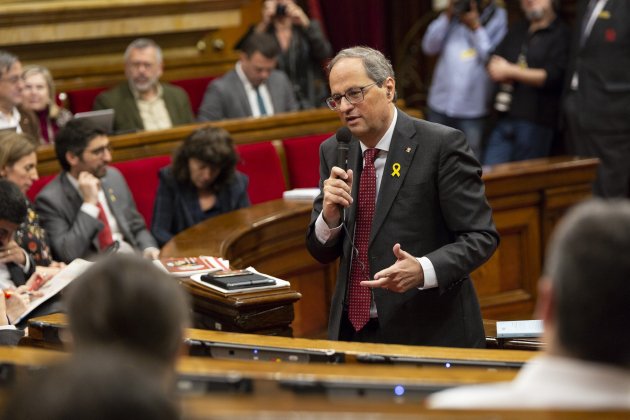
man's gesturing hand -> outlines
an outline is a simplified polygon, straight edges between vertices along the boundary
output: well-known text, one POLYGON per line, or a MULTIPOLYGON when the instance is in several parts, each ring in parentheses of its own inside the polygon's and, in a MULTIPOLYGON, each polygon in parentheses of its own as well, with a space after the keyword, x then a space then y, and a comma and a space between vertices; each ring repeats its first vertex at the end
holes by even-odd
POLYGON ((413 288, 422 287, 424 284, 424 273, 421 265, 415 257, 401 249, 400 244, 396 243, 393 248, 394 255, 396 256, 397 260, 393 265, 375 274, 375 280, 367 281, 362 281, 360 285, 375 288, 380 287, 394 292, 403 293, 413 288))

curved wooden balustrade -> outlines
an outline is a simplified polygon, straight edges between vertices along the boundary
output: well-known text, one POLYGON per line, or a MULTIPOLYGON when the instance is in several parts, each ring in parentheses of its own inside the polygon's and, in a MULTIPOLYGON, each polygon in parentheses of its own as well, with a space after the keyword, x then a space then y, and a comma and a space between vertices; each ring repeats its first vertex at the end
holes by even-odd
MULTIPOLYGON (((597 160, 559 157, 496 166, 488 169, 484 175, 488 199, 494 212, 494 219, 502 238, 499 249, 488 262, 473 273, 473 279, 479 295, 484 319, 525 319, 532 316, 536 295, 536 285, 539 276, 547 238, 554 225, 568 207, 590 195, 590 185, 595 176, 597 160)), ((317 335, 326 329, 330 300, 336 275, 334 265, 321 265, 312 258, 305 247, 305 231, 310 220, 311 203, 278 200, 261 204, 210 219, 175 236, 163 249, 163 256, 186 256, 208 254, 228 258, 235 267, 253 266, 261 271, 290 281, 293 289, 302 294, 302 299, 295 306, 296 314, 293 326, 295 337, 317 335)))

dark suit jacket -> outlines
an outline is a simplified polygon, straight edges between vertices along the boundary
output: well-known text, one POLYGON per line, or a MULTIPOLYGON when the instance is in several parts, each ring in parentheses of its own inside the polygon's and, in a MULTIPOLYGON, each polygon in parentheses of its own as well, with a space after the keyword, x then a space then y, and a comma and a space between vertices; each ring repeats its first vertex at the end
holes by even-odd
POLYGON ((608 132, 630 132, 630 47, 630 4, 627 0, 609 0, 595 22, 591 32, 581 48, 580 43, 582 22, 588 1, 582 0, 578 6, 577 19, 575 26, 571 57, 568 72, 568 83, 576 70, 579 78, 579 88, 575 95, 578 117, 583 127, 587 129, 608 132))
MULTIPOLYGON (((128 82, 123 82, 117 86, 97 96, 93 107, 94 110, 107 109, 115 109, 114 131, 129 131, 144 130, 144 126, 135 98, 132 93, 128 82)), ((173 126, 192 123, 194 119, 189 99, 187 93, 179 87, 161 81, 163 92, 163 98, 173 126)))
MULTIPOLYGON (((76 189, 67 178, 66 172, 61 172, 37 195, 35 204, 42 226, 47 232, 52 253, 56 260, 68 263, 77 258, 89 258, 99 252, 98 234, 104 226, 101 221, 80 210, 83 200, 76 189)), ((101 185, 111 210, 126 241, 136 249, 141 250, 150 247, 157 247, 157 243, 147 229, 143 218, 138 212, 132 195, 122 175, 116 168, 108 167, 106 176, 101 179, 101 185)))
MULTIPOLYGON (((401 294, 381 289, 373 289, 380 324, 386 343, 464 347, 485 347, 484 332, 477 298, 469 273, 486 261, 493 253, 498 243, 498 234, 493 223, 491 210, 487 202, 479 164, 474 157, 461 132, 447 127, 411 118, 399 110, 396 124, 381 183, 372 226, 368 253, 370 276, 394 263, 395 259, 392 249, 395 243, 400 243, 402 249, 417 257, 426 256, 434 265, 439 287, 426 290, 414 289, 401 294), (400 164, 400 177, 392 175, 394 163, 400 164)), ((330 314, 329 335, 331 339, 338 339, 342 313, 350 269, 351 243, 343 232, 338 241, 322 245, 315 236, 314 224, 321 211, 323 194, 314 201, 311 223, 307 235, 307 246, 312 255, 323 264, 341 258, 330 314)), ((333 136, 322 144, 320 151, 320 185, 329 176, 332 166, 337 165, 337 139, 333 136)), ((348 158, 348 168, 354 171, 353 198, 357 202, 358 182, 362 168, 361 150, 358 139, 352 138, 348 158)), ((347 210, 348 231, 353 233, 356 208, 355 204, 347 210)))
POLYGON ((244 207, 248 207, 250 203, 247 192, 248 182, 248 177, 244 174, 237 171, 232 181, 218 192, 215 207, 216 211, 209 213, 202 212, 199 206, 197 191, 193 185, 182 185, 176 182, 171 167, 161 168, 159 175, 159 184, 154 206, 151 231, 160 246, 164 245, 172 236, 204 220, 209 217, 214 216, 244 207))
MULTIPOLYGON (((207 87, 198 115, 198 121, 218 121, 230 118, 243 118, 252 116, 252 110, 243 84, 235 70, 232 70, 220 78, 213 80, 207 87)), ((295 98, 292 85, 285 73, 274 69, 266 82, 268 88, 275 113, 294 111, 299 108, 295 98)))
POLYGON ((25 273, 23 269, 18 265, 14 263, 7 263, 7 270, 9 271, 10 277, 12 281, 15 285, 17 287, 25 284, 26 282, 31 276, 35 271, 36 264, 32 256, 27 253, 27 257, 30 261, 29 270, 25 273))

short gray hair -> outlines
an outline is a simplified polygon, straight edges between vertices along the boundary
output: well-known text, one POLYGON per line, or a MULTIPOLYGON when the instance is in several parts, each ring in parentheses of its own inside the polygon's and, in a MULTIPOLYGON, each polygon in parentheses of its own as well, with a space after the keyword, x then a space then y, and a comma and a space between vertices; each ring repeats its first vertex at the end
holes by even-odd
POLYGON ((163 63, 163 56, 161 48, 156 42, 151 39, 147 38, 138 38, 131 42, 128 46, 125 51, 124 57, 124 61, 127 62, 132 50, 139 49, 143 49, 151 47, 155 48, 156 56, 158 63, 163 63))
POLYGON ((608 200, 594 199, 577 206, 566 215, 556 229, 549 244, 544 273, 551 278, 555 302, 555 321, 557 325, 557 337, 563 349, 575 358, 630 368, 630 335, 627 331, 630 312, 630 200, 608 200))
POLYGON ((9 71, 12 66, 19 61, 18 57, 4 50, 0 50, 0 77, 4 75, 5 72, 9 71))
POLYGON ((380 84, 384 82, 389 77, 395 80, 395 74, 391 63, 380 51, 364 46, 357 46, 341 50, 329 63, 327 67, 328 75, 336 63, 342 59, 347 58, 358 58, 362 60, 364 67, 369 78, 380 84))

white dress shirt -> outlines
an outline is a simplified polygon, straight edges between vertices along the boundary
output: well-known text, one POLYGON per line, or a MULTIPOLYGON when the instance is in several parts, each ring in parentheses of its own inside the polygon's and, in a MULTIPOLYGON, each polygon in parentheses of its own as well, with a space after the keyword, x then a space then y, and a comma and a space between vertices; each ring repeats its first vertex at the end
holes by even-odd
MULTIPOLYGON (((258 102, 256 88, 249 81, 241 67, 241 63, 237 61, 235 68, 236 72, 244 86, 252 112, 252 116, 257 118, 262 115, 258 102)), ((263 82, 257 87, 263 100, 266 111, 266 115, 274 115, 274 110, 269 90, 265 82, 263 82)))
POLYGON ((429 397, 428 404, 429 408, 446 409, 480 409, 484 408, 505 409, 511 408, 583 410, 590 409, 630 409, 630 372, 621 368, 569 358, 544 355, 535 358, 526 363, 513 381, 489 384, 460 387, 436 393, 429 397))
POLYGON ((12 114, 8 115, 0 111, 0 130, 2 129, 15 128, 17 133, 23 133, 20 123, 21 119, 21 115, 18 110, 17 107, 13 107, 12 114))

